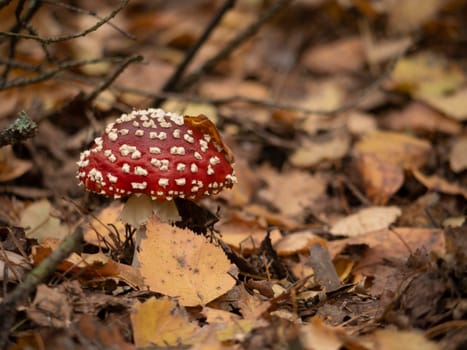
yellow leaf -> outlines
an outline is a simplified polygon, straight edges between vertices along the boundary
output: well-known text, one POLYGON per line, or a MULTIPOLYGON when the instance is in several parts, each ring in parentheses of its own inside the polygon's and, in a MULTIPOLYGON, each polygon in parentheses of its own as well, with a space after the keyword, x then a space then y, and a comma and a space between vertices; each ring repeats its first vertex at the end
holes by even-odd
POLYGON ((170 296, 177 297, 181 305, 188 306, 204 305, 230 290, 235 284, 235 279, 228 274, 231 264, 220 247, 209 242, 205 237, 197 235, 187 229, 183 230, 164 223, 159 222, 153 217, 147 224, 147 238, 141 242, 141 250, 139 256, 139 260, 141 264, 141 273, 152 291, 170 296))
POLYGON ((161 299, 152 298, 142 303, 136 301, 135 310, 131 315, 131 319, 135 343, 138 348, 154 345, 164 347, 186 345, 191 344, 195 341, 194 334, 199 328, 190 322, 182 309, 178 308, 173 301, 166 297, 161 299))
POLYGON ((341 234, 349 236, 357 236, 369 232, 387 228, 401 215, 401 210, 397 207, 393 206, 387 207, 380 207, 376 206, 363 209, 356 213, 348 216, 340 220, 333 225, 330 232, 334 234, 341 234))
POLYGON ((35 238, 40 243, 48 239, 55 239, 62 240, 68 233, 68 228, 61 224, 59 219, 51 215, 52 205, 45 199, 36 202, 30 205, 23 211, 21 219, 21 226, 27 228, 26 235, 29 238, 35 238))
POLYGON ((415 56, 403 58, 397 64, 392 74, 392 80, 398 90, 406 92, 418 96, 438 96, 455 89, 461 85, 464 80, 464 75, 461 69, 457 66, 448 64, 443 58, 430 53, 422 53, 415 56))

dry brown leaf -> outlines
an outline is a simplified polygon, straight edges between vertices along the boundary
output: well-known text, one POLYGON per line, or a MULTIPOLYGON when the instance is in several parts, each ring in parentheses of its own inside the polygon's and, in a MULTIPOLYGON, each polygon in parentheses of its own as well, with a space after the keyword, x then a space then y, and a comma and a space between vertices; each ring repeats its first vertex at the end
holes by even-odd
POLYGON ((297 229, 301 224, 297 221, 289 218, 279 213, 272 212, 263 206, 256 204, 250 204, 242 208, 246 214, 253 215, 266 222, 268 226, 273 226, 286 229, 291 230, 297 229))
POLYGON ((238 182, 231 190, 221 192, 219 196, 226 199, 232 207, 242 207, 248 204, 250 200, 253 195, 257 190, 260 185, 260 181, 248 162, 243 159, 236 159, 235 166, 235 170, 238 182))
POLYGON ((341 328, 333 327, 326 325, 318 316, 311 318, 311 322, 301 328, 300 337, 302 341, 303 346, 307 349, 330 350, 338 350, 342 348, 344 344, 345 334, 341 328))
POLYGON ((369 349, 388 350, 397 350, 401 349, 401 343, 403 346, 404 350, 417 350, 421 349, 426 350, 442 350, 436 343, 430 341, 424 337, 422 333, 415 331, 408 331, 389 329, 380 329, 365 337, 363 341, 369 349))
POLYGON ((244 319, 251 320, 257 320, 261 318, 262 314, 266 312, 270 306, 270 301, 266 301, 262 299, 258 294, 250 294, 246 289, 244 285, 241 285, 238 287, 239 291, 239 297, 238 304, 241 313, 244 319))
POLYGON ((467 87, 464 87, 450 94, 440 95, 422 95, 418 96, 418 98, 446 115, 456 120, 463 121, 467 120, 467 107, 465 102, 467 98, 467 87))
POLYGON ((134 311, 131 315, 131 319, 135 343, 138 348, 154 345, 162 347, 187 345, 195 343, 194 335, 198 329, 198 326, 190 322, 184 310, 176 306, 175 302, 166 297, 159 299, 154 297, 145 301, 144 303, 136 302, 134 311))
MULTIPOLYGON (((75 274, 81 278, 86 282, 97 281, 104 281, 107 279, 117 279, 128 284, 131 287, 140 289, 144 287, 143 279, 139 272, 135 267, 115 262, 104 253, 100 252, 95 254, 79 254, 73 253, 64 260, 56 270, 65 271, 75 274)), ((51 254, 53 250, 57 248, 60 243, 56 240, 49 240, 38 246, 33 246, 31 256, 33 264, 38 265, 51 254)))
POLYGON ((390 261, 403 263, 410 255, 418 249, 429 252, 434 251, 437 255, 442 256, 445 251, 445 247, 443 231, 438 229, 412 228, 396 228, 392 230, 383 230, 371 232, 363 235, 342 240, 328 242, 328 248, 332 257, 336 257, 340 253, 347 247, 357 247, 363 245, 367 246, 363 256, 354 267, 354 271, 357 271, 364 276, 371 277, 371 284, 366 287, 366 291, 372 295, 377 296, 389 291, 396 292, 405 277, 400 271, 401 264, 386 263, 390 261))
POLYGON ((425 164, 432 149, 431 145, 428 141, 401 133, 393 132, 377 131, 366 135, 358 142, 354 145, 354 153, 357 157, 363 154, 370 154, 375 156, 384 161, 400 166, 405 169, 417 168, 425 164))
POLYGON ((33 303, 26 310, 28 317, 37 324, 42 326, 58 328, 68 328, 71 324, 72 308, 65 294, 58 291, 58 290, 50 288, 43 284, 40 284, 37 288, 35 297, 33 303))
POLYGON ((210 307, 204 306, 201 312, 202 315, 206 317, 206 322, 210 324, 217 323, 229 323, 234 322, 240 319, 240 316, 224 310, 216 309, 210 307))
POLYGON ((202 236, 197 235, 186 229, 180 229, 158 221, 153 217, 147 224, 146 231, 147 238, 143 239, 140 247, 139 260, 141 264, 141 273, 145 279, 145 283, 149 286, 151 290, 169 296, 177 297, 181 305, 190 306, 203 305, 224 294, 235 285, 235 279, 228 274, 231 265, 221 247, 215 245, 202 236))
POLYGON ((8 146, 0 147, 0 182, 4 182, 13 180, 21 176, 27 172, 32 168, 32 162, 16 158, 10 145, 6 145, 8 146))
POLYGON ((0 281, 5 282, 17 282, 22 281, 25 274, 30 268, 30 264, 27 258, 23 256, 10 251, 5 250, 0 256, 0 271, 3 271, 0 274, 0 281), (7 280, 4 279, 7 278, 7 280))
POLYGON ((26 235, 29 238, 36 238, 40 244, 41 243, 48 239, 62 240, 69 233, 69 229, 65 226, 61 224, 59 219, 51 215, 52 207, 48 200, 44 199, 31 204, 23 212, 21 218, 21 227, 27 228, 26 235))
POLYGON ((359 70, 364 64, 365 57, 364 57, 362 41, 359 37, 349 37, 323 45, 316 46, 305 51, 302 62, 306 67, 317 72, 330 73, 336 73, 354 71, 359 70))
POLYGON ((408 49, 414 40, 410 37, 392 38, 384 40, 375 41, 368 29, 367 31, 363 33, 364 37, 364 49, 365 55, 370 65, 374 65, 382 63, 403 53, 408 49))
POLYGON ((318 199, 324 195, 326 183, 323 177, 319 175, 312 175, 307 172, 298 170, 290 170, 284 173, 280 173, 268 166, 263 166, 259 169, 259 173, 268 184, 268 188, 260 191, 261 198, 267 200, 275 207, 279 209, 282 214, 292 217, 299 217, 305 214, 308 207, 313 205, 318 199))
POLYGON ((399 32, 409 32, 418 29, 426 22, 434 17, 442 6, 444 2, 443 0, 425 0, 421 2, 418 0, 396 0, 389 3, 392 5, 389 11, 389 27, 392 31, 399 32))
POLYGON ((372 154, 362 154, 357 156, 357 171, 361 174, 365 192, 372 203, 376 205, 383 205, 387 203, 394 193, 396 193, 402 185, 404 180, 404 174, 402 168, 378 157, 372 154))
POLYGON ((356 236, 373 231, 387 228, 396 221, 396 220, 401 214, 401 210, 397 207, 391 206, 389 207, 372 207, 363 209, 338 221, 331 227, 330 232, 334 234, 340 234, 348 236, 356 236))
POLYGON ((291 155, 289 159, 290 162, 293 166, 305 168, 312 167, 318 164, 322 161, 329 160, 336 160, 340 159, 346 155, 349 149, 350 143, 350 136, 347 132, 342 131, 338 132, 334 132, 330 137, 322 141, 315 141, 308 139, 303 139, 299 146, 291 155))
POLYGON ((429 176, 426 175, 417 170, 413 170, 413 174, 416 179, 430 190, 452 195, 461 195, 467 199, 467 188, 462 187, 455 183, 448 182, 447 180, 435 175, 429 176))
POLYGON ((460 123, 449 118, 422 103, 414 101, 410 103, 401 111, 391 113, 383 119, 383 124, 390 129, 403 131, 408 129, 411 130, 429 132, 440 132, 448 134, 457 134, 461 132, 462 128, 460 123))
POLYGON ((451 169, 455 172, 458 173, 466 169, 467 169, 467 137, 464 136, 457 139, 454 143, 451 149, 449 157, 450 165, 451 169))
POLYGON ((254 81, 239 80, 234 78, 227 78, 229 79, 218 80, 220 79, 212 80, 207 80, 200 83, 200 95, 209 97, 210 99, 227 98, 238 96, 242 96, 255 99, 264 100, 269 99, 269 89, 264 85, 254 81))
POLYGON ((362 135, 373 132, 377 130, 377 123, 374 116, 363 112, 357 111, 350 111, 343 114, 347 121, 346 127, 352 135, 362 135))
POLYGON ((87 243, 102 247, 105 247, 104 240, 111 241, 110 234, 111 232, 116 234, 115 230, 122 235, 125 233, 125 226, 123 222, 118 219, 123 208, 123 204, 117 201, 113 201, 109 206, 105 208, 94 218, 86 225, 87 229, 84 233, 84 239, 87 243))
POLYGON ((444 237, 442 231, 438 229, 426 228, 396 228, 392 230, 385 229, 367 233, 356 237, 351 237, 343 240, 329 241, 328 246, 331 255, 334 259, 347 245, 364 244, 369 246, 370 250, 361 263, 364 264, 377 262, 381 262, 383 258, 405 259, 414 251, 419 248, 425 247, 427 251, 435 250, 437 253, 442 254, 444 250, 444 237))
POLYGON ((414 56, 402 58, 397 64, 392 73, 392 82, 398 90, 409 93, 414 96, 422 96, 426 97, 431 96, 437 96, 454 91, 464 82, 464 74, 461 68, 448 62, 443 58, 430 53, 420 53, 414 56))
MULTIPOLYGON (((222 235, 222 240, 227 244, 236 250, 241 252, 243 254, 249 255, 258 249, 267 234, 267 226, 265 222, 262 222, 257 218, 246 217, 243 213, 232 212, 230 217, 222 220, 218 223, 217 227, 222 235)), ((273 244, 282 237, 282 236, 279 230, 273 230, 270 234, 270 238, 273 244)))
POLYGON ((326 247, 327 242, 322 238, 316 235, 311 232, 299 232, 286 235, 274 244, 274 248, 279 256, 286 256, 295 254, 308 252, 308 248, 317 243, 321 244, 322 246, 326 247))

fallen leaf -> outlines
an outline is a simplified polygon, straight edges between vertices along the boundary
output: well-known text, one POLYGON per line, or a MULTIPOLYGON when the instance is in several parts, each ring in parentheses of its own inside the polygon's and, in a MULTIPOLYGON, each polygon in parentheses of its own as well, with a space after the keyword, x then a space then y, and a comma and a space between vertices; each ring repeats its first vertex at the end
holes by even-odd
POLYGON ((225 293, 235 285, 235 279, 228 274, 231 265, 221 248, 208 241, 205 237, 197 235, 187 229, 183 230, 164 223, 159 222, 153 217, 147 224, 146 238, 142 240, 138 257, 141 264, 141 273, 151 290, 169 296, 177 297, 180 304, 186 306, 204 305, 225 293))
POLYGON ((302 346, 307 349, 328 350, 338 350, 342 348, 344 344, 345 334, 341 328, 333 327, 327 325, 317 316, 312 318, 309 323, 301 327, 300 338, 302 342, 302 346))
POLYGON ((60 292, 56 289, 50 288, 43 284, 42 284, 37 287, 36 294, 32 303, 26 310, 28 317, 37 324, 42 326, 60 328, 68 328, 71 324, 72 307, 70 304, 65 294, 60 292))
POLYGON ((366 135, 360 141, 355 144, 353 151, 357 158, 361 155, 366 154, 374 155, 381 160, 400 166, 405 169, 418 168, 426 163, 432 148, 428 141, 401 133, 393 132, 377 131, 366 135))
POLYGON ((354 145, 353 154, 356 159, 357 169, 361 175, 366 193, 373 204, 380 205, 386 204, 393 194, 400 188, 403 183, 404 177, 403 169, 408 169, 420 167, 427 162, 431 149, 430 142, 400 133, 392 132, 377 131, 366 135, 358 142, 354 145))
POLYGON ((240 316, 224 310, 216 309, 210 307, 204 306, 201 312, 205 317, 206 318, 206 322, 210 324, 217 323, 228 323, 239 320, 240 316))
POLYGON ((438 96, 455 90, 464 82, 464 74, 461 68, 456 65, 450 63, 445 59, 432 53, 426 52, 412 56, 403 58, 399 60, 391 75, 392 82, 397 90, 409 93, 413 96, 438 96))
MULTIPOLYGON (((217 226, 222 236, 222 241, 230 246, 244 255, 249 255, 255 252, 260 246, 267 234, 267 225, 257 218, 251 218, 249 219, 240 213, 233 212, 230 217, 220 221, 217 226)), ((279 230, 273 230, 270 235, 270 238, 273 244, 282 237, 282 236, 279 230)))
POLYGON ((119 233, 123 236, 125 233, 125 224, 119 219, 123 206, 123 204, 117 201, 113 201, 109 206, 105 208, 94 218, 86 226, 88 227, 84 233, 84 239, 87 243, 102 247, 106 247, 104 241, 111 241, 110 235, 111 233, 115 234, 119 233))
POLYGON ((365 342, 370 349, 387 350, 397 350, 401 349, 401 343, 403 346, 404 350, 417 350, 421 349, 428 350, 442 350, 437 344, 426 339, 421 332, 413 331, 408 331, 388 329, 380 329, 365 337, 365 342))
POLYGON ((323 177, 319 175, 312 175, 307 172, 293 169, 284 173, 280 173, 270 167, 263 166, 259 169, 259 173, 268 184, 268 189, 260 191, 260 197, 268 201, 275 207, 279 209, 282 214, 292 217, 298 217, 304 215, 308 207, 313 205, 325 192, 326 183, 323 177))
POLYGON ((131 319, 135 344, 138 348, 147 347, 153 345, 164 347, 172 347, 192 344, 196 342, 193 337, 198 329, 198 326, 190 322, 184 310, 176 306, 175 302, 166 297, 159 299, 154 297, 147 300, 143 303, 136 301, 134 312, 131 315, 131 319))
POLYGON ((387 228, 396 221, 397 217, 401 216, 401 210, 397 207, 393 206, 387 207, 380 207, 376 206, 363 209, 338 221, 331 227, 330 232, 337 235, 356 236, 369 232, 387 228))
POLYGON ((403 110, 391 113, 383 118, 382 123, 387 128, 398 131, 411 130, 426 132, 440 132, 448 134, 459 134, 462 129, 460 123, 445 116, 434 109, 420 102, 411 102, 403 110))
POLYGON ((15 253, 11 251, 5 250, 0 256, 0 271, 3 271, 0 274, 0 281, 4 282, 17 282, 22 281, 25 274, 30 268, 30 264, 28 260, 23 256, 15 253))
POLYGON ((417 98, 426 103, 432 107, 443 113, 447 116, 459 121, 463 121, 467 120, 467 107, 465 103, 467 96, 467 88, 465 87, 453 92, 448 94, 438 95, 426 95, 420 94, 417 98))
POLYGON ((59 219, 51 215, 52 207, 48 200, 44 199, 33 203, 24 210, 21 217, 21 226, 27 228, 26 233, 26 237, 37 239, 39 244, 48 239, 62 240, 69 232, 68 228, 60 223, 59 219))
POLYGON ((397 0, 390 2, 391 6, 388 13, 389 28, 393 31, 398 32, 408 32, 419 29, 426 22, 434 17, 445 2, 442 0, 425 0, 421 2, 417 0, 397 0))
POLYGON ((305 51, 302 62, 306 67, 317 72, 330 73, 350 72, 359 70, 364 64, 363 46, 360 37, 349 37, 326 44, 318 45, 305 51))
POLYGON ((32 162, 16 158, 10 145, 6 145, 8 146, 0 147, 0 182, 4 182, 13 180, 21 176, 27 172, 32 168, 32 162))
POLYGON ((467 137, 464 136, 457 139, 454 143, 451 149, 449 156, 450 166, 453 171, 457 173, 467 169, 467 137))
POLYGON ((430 190, 452 195, 461 195, 467 199, 467 188, 462 187, 456 183, 452 183, 436 175, 428 176, 424 174, 417 170, 413 170, 413 174, 416 179, 430 190))
POLYGON ((310 247, 316 243, 318 243, 325 247, 326 247, 326 240, 310 232, 304 231, 306 232, 301 232, 291 233, 283 237, 274 244, 274 248, 279 256, 287 256, 299 253, 303 253, 307 252, 310 247))
POLYGON ((357 170, 361 174, 365 192, 372 203, 376 205, 383 205, 387 203, 394 193, 396 193, 402 185, 404 180, 404 174, 402 168, 399 166, 386 161, 372 154, 362 154, 357 156, 356 163, 357 170))
POLYGON ((350 143, 350 136, 345 132, 341 131, 332 133, 328 139, 321 141, 314 141, 307 138, 302 140, 299 146, 290 156, 289 160, 292 165, 296 167, 307 168, 312 167, 326 160, 335 160, 340 159, 345 156, 349 149, 350 143))

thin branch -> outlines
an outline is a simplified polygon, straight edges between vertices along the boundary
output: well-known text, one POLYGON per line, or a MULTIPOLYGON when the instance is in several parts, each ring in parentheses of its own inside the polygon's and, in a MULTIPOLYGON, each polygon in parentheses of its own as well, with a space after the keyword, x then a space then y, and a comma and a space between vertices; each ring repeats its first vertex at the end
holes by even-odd
POLYGON ((184 80, 180 86, 176 86, 180 89, 188 87, 201 77, 201 75, 210 70, 218 63, 222 60, 226 58, 243 43, 250 38, 255 35, 260 28, 283 8, 292 2, 292 0, 276 0, 258 17, 256 21, 251 24, 226 44, 227 45, 212 57, 207 60, 184 80))
POLYGON ((18 118, 14 122, 14 123, 4 130, 0 130, 0 147, 7 145, 18 143, 23 141, 34 136, 37 129, 37 124, 29 118, 25 112, 20 112, 18 118))
POLYGON ((106 79, 91 93, 84 97, 84 101, 91 101, 96 98, 99 94, 110 86, 114 81, 123 71, 128 65, 134 62, 140 62, 143 60, 143 56, 139 55, 134 55, 128 57, 122 61, 115 71, 106 79))
POLYGON ((104 62, 120 62, 127 58, 117 57, 102 57, 104 58, 99 58, 87 60, 67 61, 60 64, 55 68, 48 71, 40 71, 38 75, 33 77, 27 78, 22 78, 20 77, 6 82, 0 87, 0 91, 5 90, 11 88, 23 86, 40 82, 50 79, 62 71, 67 69, 89 64, 104 62))
MULTIPOLYGON (((94 17, 98 20, 105 20, 94 11, 88 10, 86 10, 70 4, 59 2, 54 1, 42 0, 45 3, 49 4, 53 6, 61 7, 75 12, 88 15, 94 17)), ((114 24, 110 21, 108 21, 107 25, 108 25, 124 36, 131 40, 136 40, 137 38, 133 35, 132 34, 125 31, 114 24)))
POLYGON ((57 249, 56 249, 27 275, 23 282, 16 287, 10 294, 6 295, 0 307, 0 315, 4 315, 0 324, 0 349, 5 348, 11 328, 15 321, 18 306, 27 300, 37 287, 41 283, 52 274, 53 274, 62 261, 74 251, 78 250, 83 239, 83 231, 81 227, 77 227, 73 234, 65 238, 57 249))
POLYGON ((17 38, 35 40, 41 43, 46 45, 59 42, 73 39, 84 36, 98 29, 103 25, 110 21, 114 17, 128 4, 129 0, 122 0, 119 6, 115 9, 107 16, 103 17, 100 21, 96 22, 93 26, 74 34, 67 35, 54 38, 43 38, 39 36, 35 35, 26 34, 18 33, 12 31, 8 32, 0 32, 0 36, 7 36, 17 38))
MULTIPOLYGON (((182 62, 178 66, 172 75, 166 82, 161 91, 164 92, 175 91, 176 87, 184 73, 187 67, 201 47, 207 41, 214 30, 218 25, 224 16, 229 10, 235 6, 236 0, 226 0, 224 3, 213 16, 210 22, 207 26, 202 34, 198 39, 194 45, 188 50, 182 62)), ((158 107, 165 100, 162 98, 156 98, 153 103, 153 107, 158 107)))

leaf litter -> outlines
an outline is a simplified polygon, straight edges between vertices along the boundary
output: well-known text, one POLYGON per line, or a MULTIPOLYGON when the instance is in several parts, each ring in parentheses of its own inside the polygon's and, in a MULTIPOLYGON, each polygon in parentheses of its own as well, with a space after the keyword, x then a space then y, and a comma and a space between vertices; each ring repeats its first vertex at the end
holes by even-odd
MULTIPOLYGON (((466 225, 465 86, 461 42, 465 42, 465 4, 459 0, 418 2, 417 1, 293 2, 226 58, 188 84, 165 90, 163 108, 186 114, 206 114, 215 122, 236 158, 237 184, 232 191, 195 203, 176 201, 183 220, 172 226, 151 218, 139 248, 140 267, 131 265, 135 231, 119 221, 121 202, 83 193, 74 177, 79 154, 105 126, 124 112, 153 106, 160 90, 223 2, 156 4, 133 0, 108 23, 78 38, 44 44, 20 36, 17 44, 0 46, 4 57, 0 96, 5 107, 0 113, 0 129, 5 130, 23 109, 40 125, 35 138, 0 149, 0 229, 3 308, 15 287, 23 286, 32 267, 39 267, 61 247, 60 241, 83 229, 85 240, 24 299, 3 315, 18 325, 1 340, 11 348, 39 348, 41 343, 54 348, 116 348, 171 347, 227 349, 289 348, 295 346, 307 349, 398 349, 402 342, 407 349, 462 349, 466 343, 466 225), (144 56, 143 62, 119 66, 121 57, 137 53, 144 56), (93 99, 85 99, 104 81, 108 82, 93 99), (44 75, 50 78, 31 84, 27 79, 44 75), (98 60, 79 64, 72 60, 98 60), (48 76, 48 68, 59 70, 48 76)), ((89 28, 118 6, 117 2, 95 3, 77 1, 84 12, 65 6, 41 5, 30 24, 40 38, 57 38, 89 28)), ((256 1, 239 1, 223 18, 188 67, 185 78, 218 52, 243 28, 256 21, 269 5, 256 1)), ((16 19, 17 1, 0 8, 0 32, 11 32, 16 19)))

